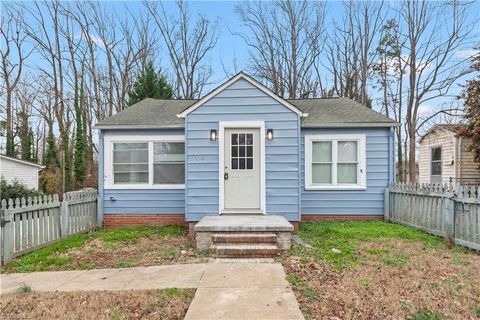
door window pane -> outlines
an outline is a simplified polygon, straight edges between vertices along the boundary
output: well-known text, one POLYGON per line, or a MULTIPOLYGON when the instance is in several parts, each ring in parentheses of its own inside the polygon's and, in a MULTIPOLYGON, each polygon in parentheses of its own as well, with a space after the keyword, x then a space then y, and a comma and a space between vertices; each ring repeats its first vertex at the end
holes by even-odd
POLYGON ((245 164, 245 160, 244 158, 240 158, 239 161, 239 165, 238 169, 243 170, 246 168, 245 164))
POLYGON ((327 184, 331 183, 331 164, 313 164, 312 167, 312 182, 318 184, 327 184))
POLYGON ((153 165, 153 184, 184 184, 185 174, 185 157, 184 153, 185 147, 184 142, 155 142, 153 156, 154 160, 153 165))
POLYGON ((148 143, 113 143, 113 176, 114 184, 144 183, 148 183, 148 143))
POLYGON ((342 184, 356 184, 357 182, 357 164, 345 164, 339 163, 337 166, 337 183, 342 184))
POLYGON ((246 145, 253 145, 253 134, 246 134, 246 145))
POLYGON ((253 140, 254 136, 253 133, 231 133, 231 152, 230 156, 231 162, 231 170, 253 170, 253 140))

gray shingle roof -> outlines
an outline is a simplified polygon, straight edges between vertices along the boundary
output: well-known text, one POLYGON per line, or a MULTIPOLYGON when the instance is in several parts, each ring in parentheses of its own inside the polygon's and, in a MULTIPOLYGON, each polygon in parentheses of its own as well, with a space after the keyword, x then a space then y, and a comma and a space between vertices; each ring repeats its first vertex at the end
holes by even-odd
MULTIPOLYGON (((326 98, 324 99, 309 99, 287 100, 291 103, 296 106, 309 116, 302 119, 302 127, 308 128, 321 127, 362 127, 395 126, 399 124, 379 113, 372 110, 348 98, 326 98)), ((104 129, 132 128, 184 128, 184 119, 175 116, 199 100, 164 100, 147 98, 115 115, 104 120, 97 124, 95 128, 104 129)))
POLYGON ((103 120, 96 125, 97 128, 102 129, 127 127, 144 128, 184 128, 184 119, 178 118, 176 115, 186 108, 193 104, 197 100, 166 100, 147 98, 112 116, 103 120))
POLYGON ((322 98, 318 99, 287 100, 309 115, 302 119, 302 127, 308 128, 319 127, 337 127, 341 126, 352 127, 360 126, 364 127, 369 126, 393 126, 398 125, 395 121, 383 115, 348 98, 322 98))

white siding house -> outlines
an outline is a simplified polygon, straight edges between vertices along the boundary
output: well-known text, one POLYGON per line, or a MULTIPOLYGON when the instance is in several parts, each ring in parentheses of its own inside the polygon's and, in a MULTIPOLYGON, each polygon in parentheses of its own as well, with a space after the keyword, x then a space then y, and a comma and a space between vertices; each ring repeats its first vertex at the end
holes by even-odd
POLYGON ((480 185, 480 172, 478 169, 478 163, 474 163, 473 153, 468 150, 471 143, 470 139, 458 135, 460 128, 458 125, 436 125, 430 130, 420 139, 419 170, 419 183, 456 183, 464 185, 480 185))
POLYGON ((16 180, 30 188, 38 189, 39 176, 39 172, 44 168, 44 166, 18 159, 10 157, 4 155, 0 155, 0 175, 5 178, 6 182, 12 183, 16 180))

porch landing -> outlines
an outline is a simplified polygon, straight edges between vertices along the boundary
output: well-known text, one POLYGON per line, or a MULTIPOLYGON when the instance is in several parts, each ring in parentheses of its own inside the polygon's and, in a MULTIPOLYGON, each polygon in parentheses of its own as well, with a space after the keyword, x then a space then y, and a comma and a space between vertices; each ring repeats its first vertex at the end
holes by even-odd
POLYGON ((216 258, 262 258, 275 256, 282 251, 290 249, 291 243, 291 235, 294 228, 292 224, 282 216, 278 215, 263 215, 259 216, 247 215, 213 215, 203 217, 194 227, 196 238, 196 245, 198 250, 209 250, 210 256, 216 258))

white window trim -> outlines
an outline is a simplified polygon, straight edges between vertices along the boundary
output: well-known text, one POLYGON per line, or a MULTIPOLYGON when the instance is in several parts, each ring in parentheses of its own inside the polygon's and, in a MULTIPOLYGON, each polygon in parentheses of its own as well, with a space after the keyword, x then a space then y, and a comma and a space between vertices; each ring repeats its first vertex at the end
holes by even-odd
POLYGON ((185 184, 153 184, 153 143, 158 142, 185 142, 185 135, 146 136, 148 135, 131 136, 113 135, 104 137, 104 189, 185 189, 185 184), (149 183, 122 184, 113 184, 113 143, 127 143, 129 142, 148 142, 148 155, 149 183))
MULTIPOLYGON (((305 180, 305 190, 366 190, 366 178, 367 174, 366 169, 366 138, 365 134, 319 134, 317 135, 305 135, 305 180), (332 184, 316 185, 312 184, 312 141, 357 141, 357 155, 358 159, 357 178, 358 184, 345 184, 337 185, 335 184, 337 172, 336 171, 336 165, 332 165, 332 184)), ((337 164, 337 143, 332 143, 332 163, 337 164)))

